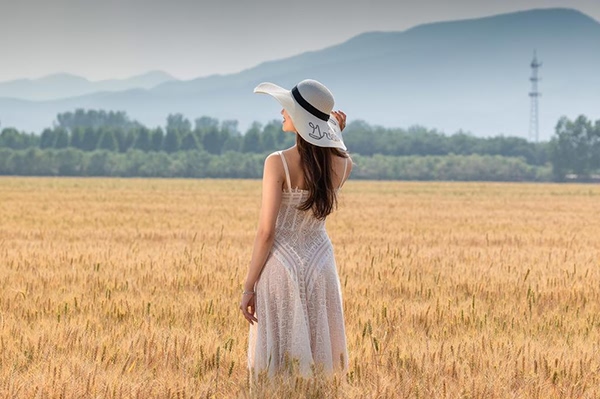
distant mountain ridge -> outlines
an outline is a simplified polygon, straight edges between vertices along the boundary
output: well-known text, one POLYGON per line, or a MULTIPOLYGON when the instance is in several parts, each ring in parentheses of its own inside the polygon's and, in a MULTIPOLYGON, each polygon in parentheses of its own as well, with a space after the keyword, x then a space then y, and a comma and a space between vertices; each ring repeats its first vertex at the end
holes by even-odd
POLYGON ((0 97, 14 98, 19 99, 36 101, 53 100, 79 96, 105 91, 115 92, 136 89, 151 89, 163 83, 176 80, 174 77, 162 71, 151 71, 146 73, 123 79, 111 79, 96 81, 91 81, 80 76, 66 73, 51 74, 37 79, 22 79, 0 82, 0 97))
POLYGON ((372 124, 403 127, 418 124, 451 133, 461 129, 482 136, 502 134, 527 137, 529 113, 530 64, 534 49, 543 63, 541 70, 540 133, 542 139, 550 138, 559 116, 585 114, 592 118, 599 118, 600 86, 600 23, 578 11, 567 9, 539 9, 475 19, 425 24, 400 32, 371 32, 362 34, 338 45, 284 59, 266 62, 236 74, 211 76, 185 81, 167 81, 152 88, 98 93, 55 101, 33 102, 0 98, 0 120, 3 126, 11 125, 37 131, 51 123, 57 113, 79 107, 111 110, 126 110, 131 117, 151 126, 163 125, 169 113, 180 112, 190 118, 208 115, 222 119, 238 119, 242 128, 256 120, 264 122, 278 118, 278 105, 271 97, 254 95, 251 90, 262 81, 271 81, 289 88, 306 77, 323 81, 336 95, 336 107, 345 110, 351 119, 363 119, 372 124))

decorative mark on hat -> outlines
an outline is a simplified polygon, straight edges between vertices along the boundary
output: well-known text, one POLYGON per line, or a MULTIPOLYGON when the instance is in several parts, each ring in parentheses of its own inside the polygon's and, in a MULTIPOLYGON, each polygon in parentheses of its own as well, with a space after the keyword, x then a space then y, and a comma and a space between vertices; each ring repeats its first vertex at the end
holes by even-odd
POLYGON ((323 137, 327 137, 328 140, 335 141, 340 141, 336 134, 327 130, 323 132, 321 132, 320 127, 318 124, 316 125, 312 122, 308 122, 309 126, 312 130, 312 132, 308 134, 311 137, 318 140, 322 139, 323 137))

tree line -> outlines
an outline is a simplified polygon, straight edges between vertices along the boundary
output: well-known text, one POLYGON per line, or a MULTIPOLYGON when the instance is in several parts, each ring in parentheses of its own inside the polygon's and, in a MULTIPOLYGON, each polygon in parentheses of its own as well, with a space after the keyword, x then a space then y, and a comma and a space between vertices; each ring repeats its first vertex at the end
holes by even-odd
POLYGON ((56 149, 71 148, 87 151, 103 150, 124 153, 131 149, 147 152, 158 152, 163 151, 170 154, 180 151, 204 150, 210 154, 222 154, 228 151, 248 153, 264 153, 293 143, 294 136, 281 131, 281 123, 274 121, 263 126, 255 121, 243 136, 238 129, 238 122, 234 120, 220 120, 205 116, 196 119, 193 124, 181 114, 171 114, 167 118, 165 127, 149 128, 137 122, 132 122, 124 112, 87 111, 81 110, 59 114, 55 127, 45 129, 39 134, 28 134, 12 128, 5 128, 0 135, 0 147, 16 149, 24 149, 36 147, 42 149, 56 149))
MULTIPOLYGON (((190 177, 261 177, 263 159, 267 153, 293 145, 294 135, 281 131, 281 121, 273 121, 264 125, 255 122, 242 135, 235 120, 220 120, 205 116, 195 119, 193 123, 181 114, 168 115, 165 127, 149 128, 129 118, 125 112, 112 112, 80 109, 58 115, 54 126, 36 134, 5 128, 0 132, 0 174, 9 175, 131 176, 190 177)), ((577 179, 586 180, 593 178, 600 168, 600 121, 593 122, 582 116, 573 121, 563 118, 558 122, 555 135, 550 142, 532 143, 522 138, 501 136, 480 138, 464 132, 448 135, 419 126, 404 129, 375 126, 359 121, 351 122, 344 131, 344 139, 357 164, 353 177, 369 179, 536 181, 577 179)))
MULTIPOLYGON (((219 155, 197 150, 175 152, 170 154, 165 152, 148 152, 132 149, 124 153, 104 150, 98 150, 90 152, 72 148, 56 149, 46 149, 32 148, 21 150, 0 148, 0 175, 49 176, 87 176, 211 178, 261 178, 265 154, 243 153, 229 151, 219 155)), ((390 156, 377 154, 372 156, 353 154, 352 158, 355 165, 352 174, 356 179, 401 180, 519 181, 549 181, 552 177, 550 167, 530 165, 520 158, 485 155, 410 156, 390 156)))
MULTIPOLYGON (((168 115, 165 127, 148 128, 137 122, 132 122, 124 112, 87 111, 81 110, 58 114, 56 127, 44 129, 40 134, 28 134, 9 128, 3 130, 0 136, 0 147, 23 149, 35 147, 43 149, 51 148, 58 149, 71 147, 85 151, 103 150, 125 152, 131 149, 170 153, 193 150, 203 150, 211 154, 222 154, 229 151, 248 153, 267 153, 293 144, 294 136, 281 131, 281 121, 273 121, 264 125, 254 122, 244 134, 239 133, 237 120, 220 120, 206 116, 196 119, 194 123, 180 114, 168 115)), ((344 140, 353 153, 364 155, 378 154, 395 156, 418 155, 497 155, 524 158, 529 164, 542 165, 549 161, 547 143, 532 143, 522 138, 501 136, 482 139, 460 131, 450 136, 419 126, 403 129, 372 126, 362 121, 355 121, 347 126, 344 132, 344 140)))

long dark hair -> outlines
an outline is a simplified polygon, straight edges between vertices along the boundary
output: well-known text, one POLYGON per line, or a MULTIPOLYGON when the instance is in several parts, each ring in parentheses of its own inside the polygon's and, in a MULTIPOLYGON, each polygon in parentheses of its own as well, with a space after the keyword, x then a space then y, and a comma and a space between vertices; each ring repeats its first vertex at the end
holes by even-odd
POLYGON ((321 220, 326 218, 333 210, 337 208, 337 187, 333 187, 333 167, 332 156, 337 156, 345 158, 349 155, 337 148, 322 147, 316 146, 307 142, 297 133, 296 143, 300 157, 301 165, 304 176, 305 187, 309 193, 308 198, 298 206, 298 209, 306 211, 312 210, 316 218, 321 220))

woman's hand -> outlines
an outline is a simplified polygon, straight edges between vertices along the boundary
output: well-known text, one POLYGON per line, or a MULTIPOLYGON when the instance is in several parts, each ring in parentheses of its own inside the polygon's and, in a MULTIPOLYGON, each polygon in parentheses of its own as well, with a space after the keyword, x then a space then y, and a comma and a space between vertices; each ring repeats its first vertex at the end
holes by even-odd
POLYGON ((343 131, 346 126, 346 115, 344 112, 340 111, 333 111, 332 114, 337 120, 341 131, 343 131))
POLYGON ((258 321, 255 315, 255 295, 257 294, 243 293, 240 305, 240 309, 245 317, 251 325, 258 321))

